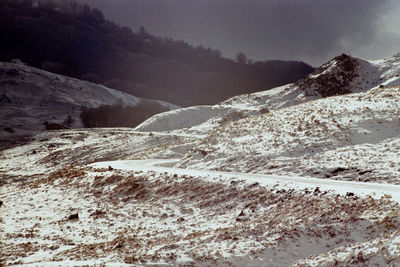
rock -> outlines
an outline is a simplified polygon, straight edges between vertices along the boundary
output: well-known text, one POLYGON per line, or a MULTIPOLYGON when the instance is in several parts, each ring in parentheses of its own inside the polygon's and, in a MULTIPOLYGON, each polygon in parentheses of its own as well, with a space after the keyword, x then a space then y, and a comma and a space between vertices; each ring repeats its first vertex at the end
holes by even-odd
POLYGON ((76 214, 72 214, 68 216, 68 220, 79 220, 79 216, 78 213, 74 213, 76 214))
POLYGON ((316 187, 314 191, 314 195, 319 195, 317 194, 321 193, 321 192, 319 187, 316 187))

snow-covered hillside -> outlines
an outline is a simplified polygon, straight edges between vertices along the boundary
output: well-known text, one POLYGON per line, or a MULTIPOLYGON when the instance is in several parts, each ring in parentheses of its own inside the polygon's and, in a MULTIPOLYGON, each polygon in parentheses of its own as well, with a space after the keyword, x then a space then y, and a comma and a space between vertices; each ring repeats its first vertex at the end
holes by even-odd
POLYGON ((259 92, 248 95, 242 95, 234 97, 222 103, 237 106, 266 106, 272 109, 276 109, 291 106, 305 102, 321 98, 337 95, 360 92, 364 92, 379 85, 388 86, 400 85, 400 53, 394 56, 386 59, 370 61, 354 58, 344 54, 332 59, 298 82, 266 91, 259 92))
POLYGON ((219 125, 215 120, 220 120, 223 122, 260 113, 265 113, 269 110, 292 106, 306 102, 330 96, 359 92, 365 92, 380 85, 388 87, 393 86, 400 85, 400 53, 388 59, 370 61, 354 58, 344 54, 334 58, 303 79, 295 83, 256 93, 236 96, 214 106, 208 106, 204 113, 204 107, 192 107, 158 115, 144 122, 135 129, 141 131, 165 131, 180 130, 185 127, 190 127, 189 131, 194 130, 204 132, 210 132, 210 127, 213 128, 219 125), (168 127, 164 128, 159 126, 161 122, 164 127, 164 121, 168 121, 168 127), (230 113, 224 120, 220 118, 230 113), (209 110, 214 110, 211 115, 209 110))
MULTIPOLYGON (((101 145, 105 151, 104 156, 114 160, 123 157, 114 145, 133 149, 138 142, 137 148, 153 150, 145 143, 151 143, 149 135, 106 129, 97 129, 94 136, 87 130, 43 133, 33 142, 7 151, 5 161, 12 165, 12 170, 3 176, 1 198, 2 202, 0 235, 2 239, 0 254, 5 265, 42 266, 88 266, 106 264, 121 266, 132 264, 174 266, 178 265, 191 266, 291 266, 336 266, 362 266, 367 263, 376 263, 380 266, 395 266, 400 263, 399 253, 400 249, 399 196, 386 195, 400 192, 400 187, 394 185, 362 187, 361 183, 351 183, 313 179, 314 185, 305 179, 298 183, 295 177, 278 178, 236 173, 228 173, 159 167, 152 165, 150 160, 100 162, 86 166, 82 163, 100 158, 102 154, 97 150, 101 145), (77 154, 77 158, 62 156, 86 149, 85 153, 77 154), (87 155, 82 161, 76 159, 81 155, 87 155), (138 141, 124 144, 130 138, 138 141)), ((172 162, 172 160, 154 161, 159 164, 172 162)))
POLYGON ((123 128, 70 129, 40 132, 0 151, 0 224, 0 265, 43 266, 143 265, 174 266, 400 266, 400 55, 377 61, 366 61, 342 55, 326 63, 314 73, 299 82, 259 93, 238 96, 214 106, 201 106, 175 110, 156 115, 134 129, 123 128))
POLYGON ((166 130, 180 134, 200 134, 207 137, 199 141, 199 145, 190 150, 177 166, 188 168, 223 170, 284 175, 298 175, 338 179, 400 183, 400 118, 400 55, 382 60, 368 61, 341 55, 328 62, 304 79, 296 83, 276 88, 268 91, 238 96, 211 107, 205 113, 203 107, 193 107, 160 114, 146 121, 135 129, 142 131, 166 130), (164 121, 168 121, 168 127, 164 128, 164 121))
POLYGON ((284 175, 297 175, 352 180, 386 182, 400 184, 400 87, 384 87, 372 89, 366 92, 326 98, 272 111, 262 115, 256 115, 232 122, 220 125, 209 137, 203 140, 201 144, 188 153, 178 166, 199 169, 208 169, 284 175))
MULTIPOLYGON (((136 106, 141 100, 140 98, 96 84, 51 73, 21 64, 9 63, 0 63, 0 103, 1 107, 0 120, 0 130, 2 135, 8 134, 10 130, 23 131, 39 130, 44 128, 44 121, 62 124, 70 115, 73 122, 71 127, 82 127, 79 116, 83 108, 91 108, 98 107, 102 105, 110 105, 119 104, 129 106, 136 106), (8 132, 3 130, 8 128, 8 132)), ((154 101, 172 110, 178 108, 178 106, 162 101, 154 101)))

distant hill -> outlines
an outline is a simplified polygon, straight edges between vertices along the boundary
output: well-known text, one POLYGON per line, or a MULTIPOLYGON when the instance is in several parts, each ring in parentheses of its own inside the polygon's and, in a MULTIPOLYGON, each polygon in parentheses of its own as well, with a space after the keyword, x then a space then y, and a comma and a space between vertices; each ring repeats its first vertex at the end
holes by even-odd
POLYGON ((30 134, 36 131, 84 127, 134 127, 154 114, 178 108, 178 106, 163 101, 151 100, 146 100, 97 84, 47 72, 39 69, 19 64, 0 62, 0 139, 6 140, 17 135, 30 134))
POLYGON ((236 62, 222 57, 220 51, 200 46, 194 47, 182 41, 176 41, 167 38, 163 39, 149 34, 142 26, 137 33, 126 27, 121 27, 112 22, 106 20, 100 10, 91 8, 87 5, 80 5, 73 1, 40 1, 28 0, 20 1, 2 0, 0 4, 0 36, 8 36, 0 41, 0 61, 8 61, 17 58, 30 65, 52 72, 103 84, 107 86, 139 97, 165 100, 183 106, 217 103, 235 95, 265 90, 296 81, 313 71, 312 67, 302 62, 276 60, 251 63, 242 55, 236 62))

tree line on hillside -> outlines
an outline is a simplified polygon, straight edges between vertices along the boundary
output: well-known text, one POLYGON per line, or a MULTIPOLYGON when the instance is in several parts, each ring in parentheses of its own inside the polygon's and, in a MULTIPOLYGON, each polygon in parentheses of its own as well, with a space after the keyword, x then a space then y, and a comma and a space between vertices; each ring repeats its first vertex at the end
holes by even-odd
POLYGON ((201 46, 193 46, 181 41, 153 36, 142 26, 136 33, 127 27, 122 27, 105 19, 100 10, 68 0, 0 0, 0 36, 7 36, 0 43, 0 61, 8 61, 18 58, 29 65, 53 72, 103 84, 139 97, 160 99, 184 106, 199 104, 214 104, 234 95, 264 90, 284 84, 294 82, 313 71, 312 67, 302 62, 277 60, 251 63, 243 53, 239 54, 236 61, 222 57, 221 51, 201 46))
POLYGON ((80 115, 80 118, 84 126, 88 128, 101 127, 134 127, 138 125, 145 120, 156 114, 170 110, 159 103, 152 101, 143 100, 133 107, 131 106, 123 106, 122 104, 110 105, 103 105, 99 107, 95 108, 88 108, 82 111, 80 115))

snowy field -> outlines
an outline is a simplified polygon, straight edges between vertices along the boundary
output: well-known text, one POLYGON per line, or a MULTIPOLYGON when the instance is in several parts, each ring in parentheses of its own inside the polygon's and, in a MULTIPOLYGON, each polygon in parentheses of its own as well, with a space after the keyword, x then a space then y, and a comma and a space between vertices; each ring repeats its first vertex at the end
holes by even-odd
POLYGON ((395 266, 399 263, 400 235, 400 186, 387 184, 364 183, 300 177, 284 177, 255 174, 170 168, 178 161, 191 142, 196 143, 196 138, 155 133, 151 134, 124 129, 50 131, 37 136, 31 142, 3 151, 2 166, 1 212, 2 258, 9 264, 35 266, 113 264, 117 266, 126 264, 153 265, 181 265, 260 266, 266 263, 270 266, 335 266, 362 265, 366 262, 372 266, 395 266), (162 160, 137 160, 141 158, 166 157, 162 160))
POLYGON ((337 262, 342 265, 372 263, 381 266, 398 264, 400 249, 400 209, 399 204, 400 186, 390 185, 372 185, 361 187, 356 183, 332 181, 331 187, 325 180, 309 182, 291 177, 286 181, 276 177, 270 177, 168 168, 158 166, 171 164, 171 160, 163 161, 134 161, 100 162, 86 166, 64 167, 50 173, 22 180, 13 178, 3 185, 2 230, 3 243, 2 256, 7 260, 7 264, 72 265, 84 265, 98 263, 130 264, 209 265, 229 266, 233 265, 258 266, 266 263, 270 266, 286 266, 292 264, 302 266, 320 266, 321 261, 328 267, 337 262), (385 189, 393 195, 384 194, 385 189))

